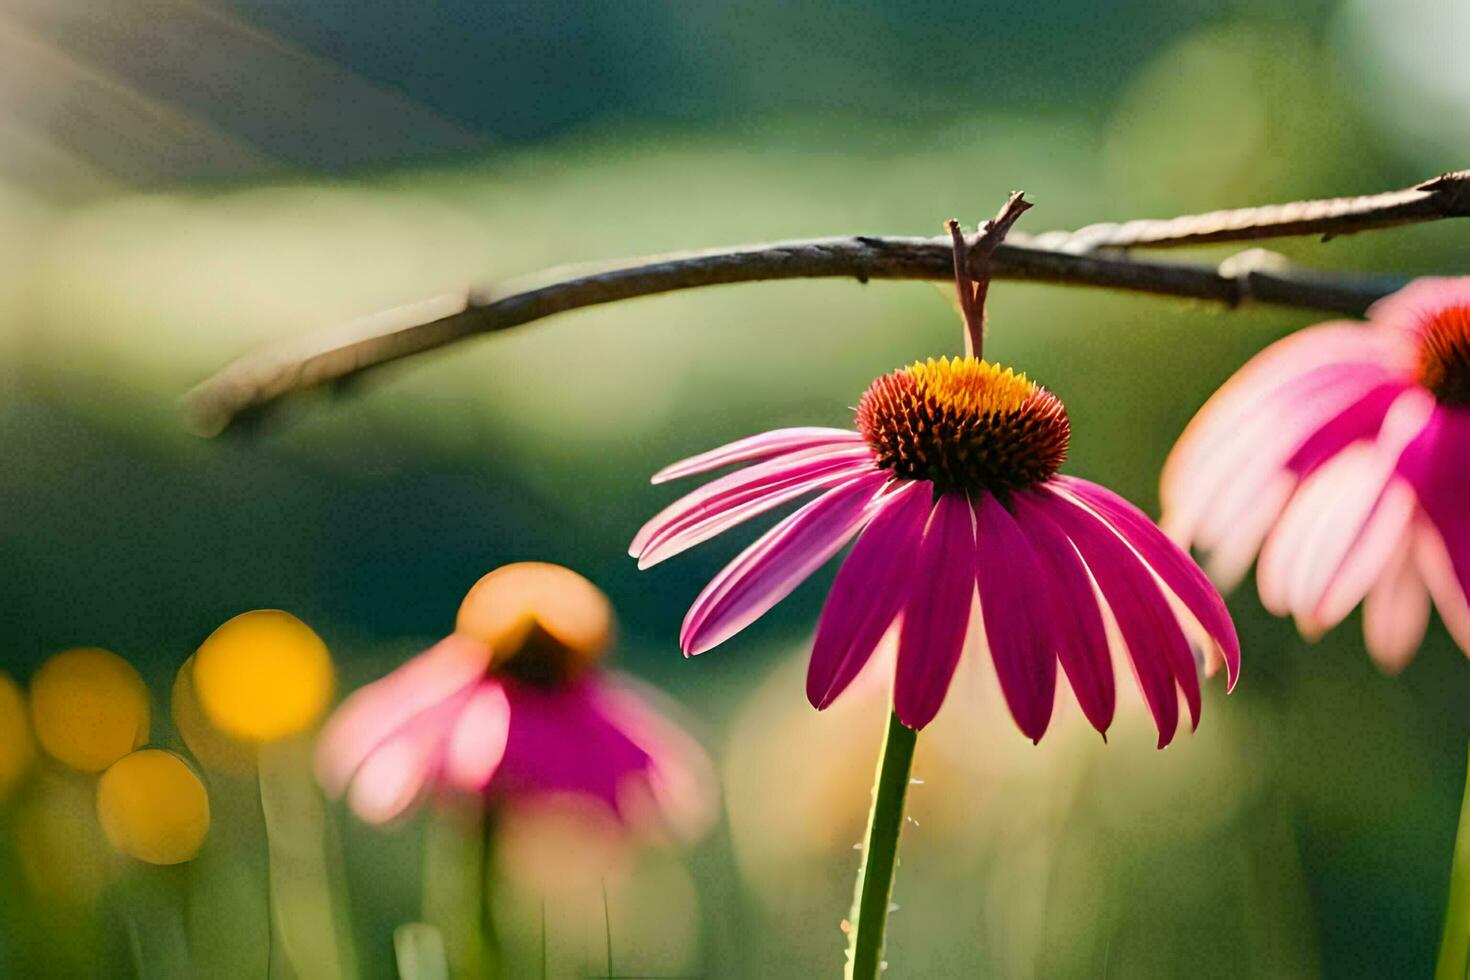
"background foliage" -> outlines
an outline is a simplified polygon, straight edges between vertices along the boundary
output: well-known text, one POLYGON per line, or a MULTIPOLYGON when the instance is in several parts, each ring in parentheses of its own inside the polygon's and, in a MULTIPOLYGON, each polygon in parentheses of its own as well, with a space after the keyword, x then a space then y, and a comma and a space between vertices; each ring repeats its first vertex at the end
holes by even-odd
MULTIPOLYGON (((692 663, 676 652, 677 622, 704 580, 750 538, 738 533, 642 575, 623 552, 635 528, 672 495, 645 478, 668 460, 777 424, 841 424, 869 379, 908 360, 957 350, 959 325, 942 294, 926 284, 780 283, 680 294, 578 313, 408 364, 244 439, 203 443, 182 430, 177 398, 213 368, 256 343, 451 288, 569 261, 788 236, 936 232, 945 216, 978 220, 1018 187, 1038 204, 1023 226, 1042 228, 1400 186, 1468 161, 1470 77, 1449 40, 1470 26, 1453 0, 1047 2, 962 8, 950 3, 446 3, 101 5, 4 0, 0 28, 14 120, 0 140, 0 597, 5 669, 22 681, 46 655, 69 645, 102 644, 134 662, 164 705, 176 669, 214 627, 244 608, 285 607, 323 634, 351 688, 447 631, 463 589, 495 564, 533 558, 570 564, 610 592, 623 619, 619 664, 683 700, 725 773, 729 819, 686 861, 653 856, 610 910, 614 972, 724 976, 834 972, 882 706, 870 699, 818 717, 801 702, 800 667, 827 578, 820 577, 735 641, 692 663)), ((1244 678, 1230 699, 1211 683, 1200 732, 1153 753, 1141 706, 1126 703, 1106 749, 1065 717, 1039 748, 1019 736, 992 694, 953 698, 919 773, 891 933, 895 970, 910 976, 1425 975, 1437 940, 1461 782, 1470 673, 1439 626, 1402 678, 1382 677, 1364 655, 1356 616, 1313 647, 1261 611, 1249 586, 1230 598, 1244 640, 1244 678)), ((1157 472, 1174 437, 1213 388, 1262 345, 1313 318, 1269 308, 1227 313, 1156 299, 1004 283, 993 291, 990 355, 1031 373, 1067 401, 1075 431, 1068 471, 1107 483, 1155 513, 1157 472)), ((41 891, 14 870, 25 846, 5 850, 0 974, 84 973, 119 961, 110 915, 148 905, 157 877, 133 871, 94 905, 41 891)), ((188 928, 258 951, 265 859, 255 798, 215 773, 216 830, 199 862, 171 878, 201 910, 188 928)), ((363 973, 391 975, 391 928, 418 917, 423 821, 382 833, 339 821, 363 973)), ((1470 255, 1463 227, 1446 225, 1280 248, 1303 262, 1348 270, 1458 273, 1470 255)), ((600 971, 603 927, 571 917, 550 940, 600 971)), ((154 740, 172 739, 160 709, 154 740)))

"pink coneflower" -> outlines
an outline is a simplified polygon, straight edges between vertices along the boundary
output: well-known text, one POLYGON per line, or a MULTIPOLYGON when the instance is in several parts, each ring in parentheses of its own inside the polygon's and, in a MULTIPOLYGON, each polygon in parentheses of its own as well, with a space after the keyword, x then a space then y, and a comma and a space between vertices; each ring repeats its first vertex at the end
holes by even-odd
POLYGON ((400 815, 430 790, 484 794, 491 803, 539 797, 573 796, 596 802, 627 827, 697 834, 709 815, 711 781, 705 756, 689 737, 650 708, 630 684, 600 671, 595 663, 610 642, 611 610, 603 594, 582 577, 558 566, 522 562, 490 572, 465 597, 454 633, 386 677, 353 693, 329 720, 317 748, 318 776, 330 796, 346 793, 349 805, 362 819, 378 824, 400 815))
POLYGON ((1333 627, 1362 601, 1367 650, 1384 669, 1399 670, 1411 659, 1426 630, 1431 598, 1458 644, 1470 653, 1470 494, 1470 278, 1418 280, 1372 307, 1368 323, 1334 322, 1300 331, 1255 356, 1200 410, 1169 457, 1163 476, 1164 527, 1178 540, 1211 553, 1206 566, 1223 588, 1238 584, 1258 551, 1257 579, 1262 602, 1277 615, 1293 615, 1303 634, 1314 637, 1333 627))
POLYGON ((893 694, 895 711, 905 726, 921 729, 938 713, 968 640, 987 646, 1011 713, 1023 733, 1037 741, 1046 730, 1053 708, 1058 660, 1089 722, 1104 733, 1112 720, 1115 698, 1108 621, 1112 620, 1158 728, 1161 748, 1175 735, 1180 690, 1197 725, 1201 698, 1194 647, 1217 649, 1235 682, 1239 644, 1223 602, 1200 570, 1135 507, 1103 486, 1059 474, 1071 431, 1062 402, 1024 376, 974 357, 921 361, 875 380, 858 402, 855 431, 818 428, 783 429, 747 438, 671 466, 653 477, 656 483, 737 463, 752 464, 709 483, 666 508, 640 530, 629 549, 645 569, 783 503, 818 494, 752 544, 707 585, 685 617, 680 642, 687 655, 700 653, 730 638, 766 612, 856 537, 856 543, 839 571, 820 618, 807 679, 808 698, 819 709, 830 705, 857 676, 890 626, 900 624, 893 694))

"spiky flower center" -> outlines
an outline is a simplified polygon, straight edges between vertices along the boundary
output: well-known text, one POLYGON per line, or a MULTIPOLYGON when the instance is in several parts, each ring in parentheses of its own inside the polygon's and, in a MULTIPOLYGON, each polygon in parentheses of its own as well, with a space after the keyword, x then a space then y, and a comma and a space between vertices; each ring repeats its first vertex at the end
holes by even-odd
POLYGON ((1418 381, 1444 404, 1470 405, 1470 305, 1447 306, 1428 316, 1421 326, 1418 366, 1418 381))
POLYGON ((1061 400, 1020 373, 972 357, 921 361, 876 379, 859 400, 855 422, 880 463, 903 478, 932 481, 939 492, 981 490, 1004 492, 1032 486, 1054 475, 1065 458, 1071 427, 1061 400))

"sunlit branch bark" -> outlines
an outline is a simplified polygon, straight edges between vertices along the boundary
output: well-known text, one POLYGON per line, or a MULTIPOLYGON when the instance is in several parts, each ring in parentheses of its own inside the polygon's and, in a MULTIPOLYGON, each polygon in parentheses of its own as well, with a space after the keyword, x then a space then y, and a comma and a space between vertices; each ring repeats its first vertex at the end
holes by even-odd
MULTIPOLYGON (((611 266, 551 270, 529 279, 438 296, 260 349, 231 363, 190 392, 187 404, 197 430, 209 436, 221 433, 241 419, 292 394, 337 383, 382 366, 481 334, 501 331, 570 310, 678 290, 723 284, 801 278, 833 278, 944 281, 954 276, 950 239, 858 236, 783 242, 651 257, 611 266)), ((1233 308, 1251 300, 1352 316, 1401 284, 1399 280, 1344 277, 1290 268, 1280 262, 1237 262, 1218 269, 1109 256, 1076 255, 1005 243, 990 258, 989 273, 993 278, 1108 288, 1212 301, 1233 308)))
POLYGON ((1162 219, 1148 219, 1091 225, 1074 231, 1047 232, 1028 239, 1036 246, 1074 253, 1104 249, 1159 248, 1257 240, 1298 235, 1321 235, 1324 240, 1353 233, 1407 224, 1470 216, 1470 170, 1447 173, 1409 188, 1363 196, 1301 201, 1162 219))

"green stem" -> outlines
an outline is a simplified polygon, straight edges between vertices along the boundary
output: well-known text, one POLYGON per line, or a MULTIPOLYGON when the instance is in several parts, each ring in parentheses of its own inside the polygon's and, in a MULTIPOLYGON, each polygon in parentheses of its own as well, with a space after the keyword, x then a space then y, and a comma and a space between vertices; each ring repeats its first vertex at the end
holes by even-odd
POLYGON ((846 980, 872 980, 879 976, 882 966, 885 932, 897 859, 897 852, 917 732, 902 724, 896 713, 891 713, 878 764, 864 850, 864 862, 857 879, 851 923, 846 980))
POLYGON ((1450 893, 1436 973, 1436 980, 1466 980, 1470 975, 1470 766, 1467 766, 1466 788, 1462 806, 1452 864, 1450 893))

